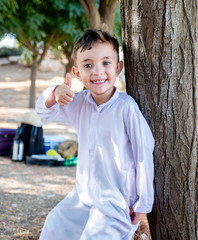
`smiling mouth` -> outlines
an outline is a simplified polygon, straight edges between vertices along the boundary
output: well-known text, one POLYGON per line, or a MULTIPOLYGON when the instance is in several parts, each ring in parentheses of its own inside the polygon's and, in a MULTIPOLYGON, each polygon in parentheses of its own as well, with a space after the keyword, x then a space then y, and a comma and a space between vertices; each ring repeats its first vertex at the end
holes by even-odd
POLYGON ((107 79, 102 79, 100 80, 92 80, 91 82, 95 84, 101 84, 107 81, 107 79))

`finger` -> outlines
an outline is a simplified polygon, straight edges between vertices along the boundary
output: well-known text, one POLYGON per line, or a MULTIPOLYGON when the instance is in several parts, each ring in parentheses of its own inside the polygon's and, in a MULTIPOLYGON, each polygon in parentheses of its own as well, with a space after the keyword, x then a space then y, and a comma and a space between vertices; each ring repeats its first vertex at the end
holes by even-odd
POLYGON ((75 94, 74 92, 69 89, 68 91, 67 89, 66 96, 67 96, 73 99, 75 94))
POLYGON ((64 102, 68 103, 72 102, 73 99, 74 98, 67 95, 63 100, 64 102))
POLYGON ((139 219, 135 216, 132 220, 132 224, 135 225, 139 222, 139 219))
POLYGON ((139 221, 134 221, 136 220, 132 221, 133 226, 134 225, 137 225, 139 221))
POLYGON ((60 100, 62 101, 58 101, 58 104, 62 106, 64 106, 68 104, 69 102, 70 101, 60 100))
MULTIPOLYGON (((139 214, 135 214, 135 216, 133 220, 132 219, 132 224, 135 225, 141 222, 142 219, 143 221, 142 213, 140 216, 139 214)), ((143 215, 144 215, 144 214, 143 213, 143 215)))
POLYGON ((70 73, 66 73, 66 77, 65 82, 68 87, 71 88, 71 84, 72 78, 70 73))
POLYGON ((61 106, 66 105, 71 102, 72 102, 73 98, 68 96, 67 94, 66 96, 62 97, 64 96, 58 97, 56 98, 56 102, 61 105, 61 106))

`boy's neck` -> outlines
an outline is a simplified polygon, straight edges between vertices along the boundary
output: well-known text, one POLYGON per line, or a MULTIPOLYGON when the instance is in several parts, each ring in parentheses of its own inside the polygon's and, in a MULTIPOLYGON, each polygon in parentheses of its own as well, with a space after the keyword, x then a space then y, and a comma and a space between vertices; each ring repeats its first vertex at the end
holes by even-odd
POLYGON ((97 105, 98 106, 103 104, 109 101, 113 95, 116 89, 114 88, 116 87, 113 88, 111 93, 105 95, 105 94, 98 95, 94 95, 91 93, 92 96, 97 105))

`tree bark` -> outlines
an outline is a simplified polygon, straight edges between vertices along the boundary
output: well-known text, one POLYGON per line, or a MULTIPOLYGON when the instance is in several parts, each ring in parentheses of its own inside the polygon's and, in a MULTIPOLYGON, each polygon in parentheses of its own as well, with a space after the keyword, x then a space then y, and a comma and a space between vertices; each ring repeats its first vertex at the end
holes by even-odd
POLYGON ((101 20, 98 9, 96 5, 95 0, 79 0, 79 1, 83 8, 85 12, 88 22, 90 28, 99 28, 101 24, 101 20))
POLYGON ((44 45, 41 55, 37 50, 36 52, 36 45, 32 46, 31 43, 25 40, 22 44, 29 49, 32 53, 32 60, 33 62, 31 68, 31 74, 30 78, 31 82, 30 90, 29 107, 30 108, 34 108, 35 106, 35 99, 36 87, 36 83, 37 71, 39 66, 46 55, 47 52, 55 36, 56 32, 56 30, 54 30, 49 37, 48 41, 45 42, 44 45))
POLYGON ((66 57, 68 61, 68 62, 65 67, 65 71, 64 76, 65 78, 67 71, 69 74, 72 70, 72 68, 74 64, 72 55, 73 51, 73 48, 71 46, 65 45, 67 46, 63 46, 63 50, 66 57))
POLYGON ((139 0, 121 0, 121 15, 125 68, 127 92, 135 98, 152 129, 156 143, 154 155, 155 161, 155 202, 153 211, 149 218, 151 231, 153 239, 166 240, 176 239, 181 240, 193 240, 198 239, 198 136, 198 45, 197 41, 198 35, 198 8, 196 0, 189 1, 187 0, 179 1, 163 0, 153 1, 147 0, 143 1, 139 0))
POLYGON ((66 73, 71 73, 72 69, 72 68, 74 65, 74 63, 72 57, 66 59, 68 59, 68 62, 65 67, 65 71, 64 78, 66 75, 66 73))
POLYGON ((101 18, 101 25, 102 25, 104 30, 107 31, 112 34, 114 29, 114 23, 116 12, 118 5, 119 1, 117 0, 101 0, 100 2, 99 11, 101 18))
POLYGON ((97 8, 95 0, 79 0, 79 1, 83 8, 85 12, 89 25, 90 28, 98 28, 108 32, 112 34, 113 33, 115 16, 117 7, 118 5, 118 0, 100 0, 99 8, 97 8))
POLYGON ((31 79, 30 94, 29 108, 34 108, 35 106, 35 100, 36 84, 36 79, 38 66, 37 61, 37 57, 38 57, 37 55, 33 55, 32 57, 33 61, 31 68, 31 75, 30 77, 31 79))

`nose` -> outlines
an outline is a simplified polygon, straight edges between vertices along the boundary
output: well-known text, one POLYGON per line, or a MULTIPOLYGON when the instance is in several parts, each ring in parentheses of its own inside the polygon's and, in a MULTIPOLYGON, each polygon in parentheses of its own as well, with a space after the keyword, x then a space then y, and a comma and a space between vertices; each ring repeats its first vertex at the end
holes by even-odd
POLYGON ((102 65, 101 64, 97 64, 97 66, 96 64, 92 70, 94 71, 92 71, 93 75, 97 75, 95 76, 102 75, 104 73, 104 69, 102 65))

